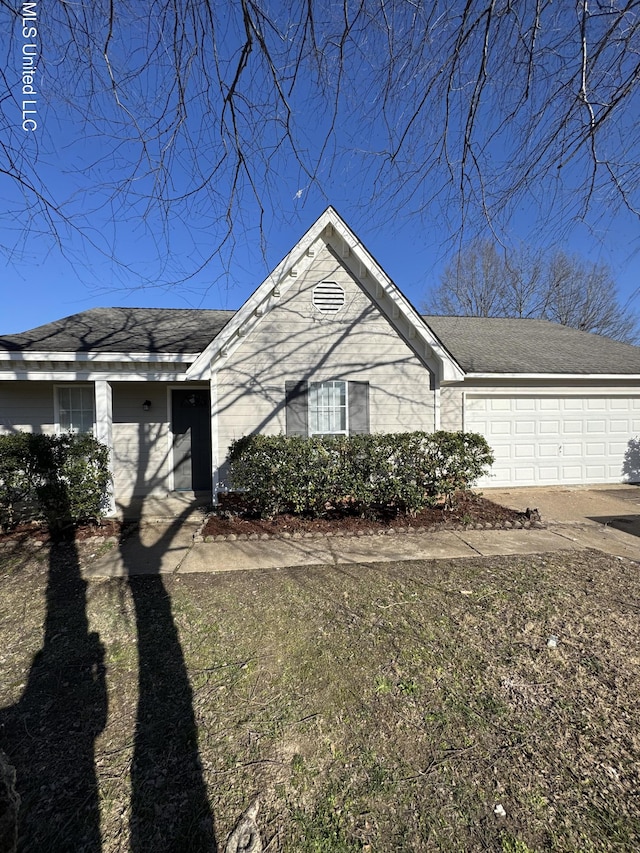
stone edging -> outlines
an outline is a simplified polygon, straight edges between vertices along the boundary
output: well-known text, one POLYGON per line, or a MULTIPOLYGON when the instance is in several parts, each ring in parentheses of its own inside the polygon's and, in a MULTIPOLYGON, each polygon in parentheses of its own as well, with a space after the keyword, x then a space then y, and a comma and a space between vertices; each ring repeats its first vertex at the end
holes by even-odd
POLYGON ((201 532, 209 519, 205 519, 200 530, 192 536, 195 543, 209 543, 219 541, 279 541, 311 539, 342 538, 358 538, 393 535, 421 535, 443 531, 449 532, 482 531, 486 530, 539 529, 546 529, 546 525, 539 521, 507 521, 494 524, 490 522, 471 525, 442 525, 415 528, 408 525, 371 530, 345 531, 315 531, 271 534, 265 533, 260 534, 256 533, 222 534, 203 536, 201 532))

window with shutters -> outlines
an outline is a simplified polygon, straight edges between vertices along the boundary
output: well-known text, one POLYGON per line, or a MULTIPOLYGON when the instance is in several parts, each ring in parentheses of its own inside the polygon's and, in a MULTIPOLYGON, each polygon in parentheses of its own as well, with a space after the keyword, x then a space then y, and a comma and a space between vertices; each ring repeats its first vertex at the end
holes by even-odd
POLYGON ((347 382, 343 381, 333 380, 322 382, 313 382, 309 384, 309 435, 327 435, 348 434, 347 382))
POLYGON ((334 380, 310 383, 305 380, 290 380, 285 382, 285 400, 286 434, 306 437, 316 435, 364 434, 370 432, 369 413, 369 383, 365 381, 352 381, 334 380))

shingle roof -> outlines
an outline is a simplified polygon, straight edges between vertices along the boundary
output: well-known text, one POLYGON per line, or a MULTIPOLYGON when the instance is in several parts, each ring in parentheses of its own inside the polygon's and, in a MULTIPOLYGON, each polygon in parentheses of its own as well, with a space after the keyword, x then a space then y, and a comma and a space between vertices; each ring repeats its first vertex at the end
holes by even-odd
POLYGON ((530 319, 426 316, 423 318, 465 372, 487 373, 580 374, 640 374, 640 347, 624 344, 605 337, 584 332, 544 320, 530 319))
POLYGON ((21 351, 70 352, 111 352, 200 353, 222 329, 235 312, 231 311, 202 309, 99 308, 94 308, 19 334, 0 337, 0 350, 21 351))
MULTIPOLYGON (((493 318, 424 316, 425 321, 465 372, 494 373, 640 374, 640 348, 542 320, 493 318)), ((94 308, 19 334, 0 337, 0 350, 59 352, 110 352, 197 353, 202 352, 236 312, 222 310, 194 309, 94 308)))

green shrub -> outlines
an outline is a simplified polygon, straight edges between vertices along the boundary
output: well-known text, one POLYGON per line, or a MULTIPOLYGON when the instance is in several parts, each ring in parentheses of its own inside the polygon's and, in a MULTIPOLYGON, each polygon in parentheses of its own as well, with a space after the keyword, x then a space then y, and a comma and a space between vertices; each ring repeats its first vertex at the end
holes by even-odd
POLYGON ((38 512, 38 503, 36 489, 37 485, 32 456, 29 449, 31 436, 25 433, 16 433, 0 437, 0 526, 6 530, 24 518, 28 519, 36 517, 38 512))
POLYGON ((107 448, 90 435, 63 434, 58 436, 17 433, 0 437, 0 526, 6 529, 26 521, 45 521, 52 530, 60 530, 70 525, 100 518, 108 505, 108 492, 110 480, 107 448))
POLYGON ((318 516, 334 508, 347 508, 360 515, 383 508, 405 513, 414 513, 443 499, 450 507, 456 493, 469 488, 486 472, 493 461, 492 453, 484 438, 478 434, 440 431, 431 434, 422 432, 308 438, 255 435, 242 437, 231 445, 229 456, 232 486, 246 491, 254 510, 265 517, 285 512, 318 516))

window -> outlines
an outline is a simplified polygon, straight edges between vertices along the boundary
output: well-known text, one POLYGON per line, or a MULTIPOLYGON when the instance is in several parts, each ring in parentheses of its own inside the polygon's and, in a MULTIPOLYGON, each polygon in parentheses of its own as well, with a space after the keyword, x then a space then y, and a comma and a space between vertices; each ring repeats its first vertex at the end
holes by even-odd
POLYGON ((68 386, 57 388, 58 422, 60 432, 87 433, 93 431, 95 421, 94 408, 94 389, 89 386, 82 386, 72 387, 68 386))
POLYGON ((317 435, 347 434, 347 383, 343 381, 329 381, 309 384, 309 435, 317 435))
POLYGON ((369 413, 369 383, 365 381, 355 381, 333 380, 322 382, 309 383, 305 380, 285 381, 285 406, 286 434, 300 436, 323 435, 361 434, 370 432, 369 413))

